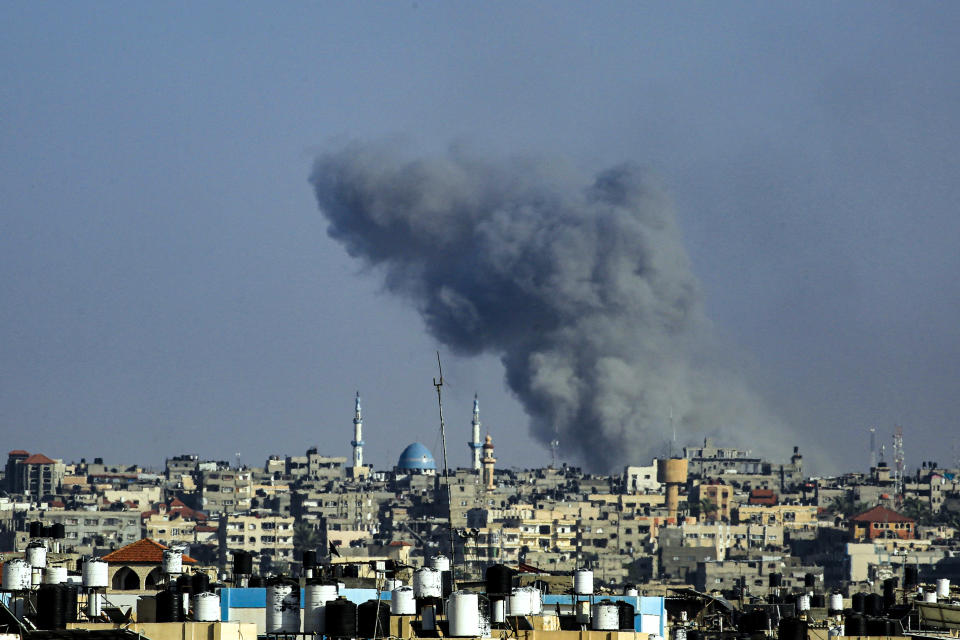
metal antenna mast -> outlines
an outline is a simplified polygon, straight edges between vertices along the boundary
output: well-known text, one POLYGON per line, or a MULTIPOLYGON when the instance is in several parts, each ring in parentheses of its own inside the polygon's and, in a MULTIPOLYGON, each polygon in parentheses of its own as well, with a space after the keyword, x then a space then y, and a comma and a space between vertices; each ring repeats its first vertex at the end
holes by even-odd
POLYGON ((870 468, 872 469, 877 466, 876 449, 876 443, 875 438, 876 428, 871 426, 868 430, 870 434, 870 468))
POLYGON ((903 496, 904 484, 905 462, 903 444, 903 432, 902 427, 898 426, 894 430, 893 439, 894 463, 896 471, 896 475, 895 490, 897 503, 899 504, 903 496))
POLYGON ((448 509, 448 522, 451 566, 452 564, 451 576, 452 590, 456 592, 456 574, 455 559, 454 530, 452 522, 452 490, 446 452, 445 433, 445 426, 442 409, 442 394, 441 389, 443 385, 442 365, 441 364, 439 351, 437 351, 437 357, 439 373, 439 379, 433 378, 433 384, 437 390, 441 437, 444 472, 447 487, 448 509))

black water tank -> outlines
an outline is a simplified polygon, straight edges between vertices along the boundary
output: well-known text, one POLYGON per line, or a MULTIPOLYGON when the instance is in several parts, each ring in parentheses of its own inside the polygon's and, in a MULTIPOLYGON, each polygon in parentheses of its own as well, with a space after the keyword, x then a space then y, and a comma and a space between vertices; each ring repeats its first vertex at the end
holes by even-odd
POLYGON ((156 618, 157 622, 182 622, 184 618, 181 593, 174 590, 159 591, 156 597, 156 618))
POLYGON ((65 539, 65 526, 61 523, 56 523, 51 526, 51 536, 55 539, 65 539))
POLYGON ((243 575, 250 576, 253 572, 253 562, 252 555, 244 551, 235 551, 233 554, 233 571, 234 575, 243 575))
POLYGON ((499 595, 506 595, 510 594, 512 589, 513 571, 512 569, 502 564, 497 564, 491 566, 486 569, 486 592, 488 596, 499 595))
POLYGON ((63 584, 60 585, 64 592, 64 596, 66 619, 67 622, 77 622, 78 602, 78 586, 73 584, 63 584))
POLYGON ((687 640, 701 640, 699 630, 695 629, 688 629, 686 636, 687 640))
POLYGON ((35 617, 36 626, 40 629, 64 629, 66 625, 66 605, 65 590, 61 589, 60 585, 40 584, 37 593, 37 613, 35 617))
POLYGON ((317 552, 314 550, 305 550, 303 553, 302 564, 303 568, 314 568, 317 564, 317 552))
POLYGON ((190 583, 191 593, 196 594, 202 593, 210 591, 210 582, 208 574, 204 572, 199 572, 191 574, 190 578, 190 583))
POLYGON ((806 589, 812 589, 815 587, 816 581, 815 575, 811 573, 806 573, 804 577, 804 585, 806 589))
POLYGON ((43 526, 42 522, 38 521, 33 521, 29 523, 29 538, 37 538, 42 537, 43 526))
POLYGON ((907 589, 917 586, 919 582, 918 567, 907 565, 904 569, 904 588, 907 589))
POLYGON ((778 573, 770 573, 768 577, 768 587, 778 587, 782 586, 782 574, 778 573))
POLYGON ((860 592, 856 592, 851 597, 851 604, 852 608, 855 612, 859 614, 863 614, 865 610, 866 593, 860 592))
POLYGON ((806 640, 807 636, 807 621, 792 617, 781 618, 778 628, 778 640, 806 640))
POLYGON ((175 583, 177 590, 183 593, 194 593, 191 588, 191 576, 188 574, 180 574, 176 579, 175 583))
POLYGON ((446 571, 441 571, 441 576, 442 594, 444 598, 448 598, 453 590, 453 576, 452 571, 448 570, 446 571))
POLYGON ((856 613, 844 615, 844 634, 847 636, 863 636, 867 635, 867 628, 865 618, 861 615, 856 613))
MULTIPOLYGON (((386 602, 374 600, 369 600, 357 606, 358 633, 360 638, 382 638, 390 635, 390 605, 386 602)), ((327 620, 329 620, 329 608, 327 610, 327 620)))
POLYGON ((883 581, 883 605, 885 610, 888 610, 896 604, 896 594, 897 578, 888 578, 883 581))
POLYGON ((891 635, 892 625, 891 621, 885 618, 873 617, 868 617, 866 620, 866 634, 869 636, 887 636, 891 635))
POLYGON ((826 608, 826 598, 825 594, 818 593, 814 594, 810 597, 810 604, 811 608, 826 608))
POLYGON ((883 602, 883 598, 880 594, 871 593, 866 597, 865 608, 865 613, 869 616, 874 616, 874 617, 882 615, 884 609, 883 602))
POLYGON ((357 605, 341 596, 334 600, 327 603, 325 613, 325 633, 328 637, 339 638, 352 638, 357 636, 357 605))
POLYGON ((250 576, 248 583, 249 588, 264 588, 264 581, 262 577, 258 576, 250 576))
POLYGON ((769 627, 770 621, 769 615, 767 611, 763 609, 756 609, 742 615, 739 622, 739 632, 750 633, 763 631, 767 631, 769 627))
POLYGON ((624 601, 617 601, 619 621, 619 629, 622 631, 631 631, 635 630, 635 609, 633 605, 624 601))

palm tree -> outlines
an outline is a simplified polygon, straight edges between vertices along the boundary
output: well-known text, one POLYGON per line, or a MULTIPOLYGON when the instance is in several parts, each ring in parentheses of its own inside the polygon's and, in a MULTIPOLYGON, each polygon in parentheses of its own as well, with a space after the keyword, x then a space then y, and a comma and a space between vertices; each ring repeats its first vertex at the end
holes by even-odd
POLYGON ((713 520, 717 518, 718 505, 711 498, 704 498, 695 502, 693 506, 695 508, 697 517, 701 520, 705 520, 709 518, 713 520))
POLYGON ((865 511, 869 506, 865 503, 857 500, 852 492, 848 492, 843 495, 836 497, 827 508, 827 510, 836 514, 842 515, 845 519, 865 511))
POLYGON ((293 540, 295 558, 302 560, 303 552, 307 550, 314 550, 321 545, 322 541, 321 533, 312 525, 306 522, 299 522, 294 525, 293 540))

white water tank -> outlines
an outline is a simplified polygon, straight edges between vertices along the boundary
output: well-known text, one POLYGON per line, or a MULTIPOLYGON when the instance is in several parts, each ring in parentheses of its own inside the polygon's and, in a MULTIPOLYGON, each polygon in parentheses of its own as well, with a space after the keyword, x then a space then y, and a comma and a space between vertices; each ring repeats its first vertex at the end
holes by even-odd
POLYGON ((336 584, 307 584, 305 589, 304 618, 304 633, 325 634, 325 621, 326 605, 337 598, 338 592, 336 584))
POLYGON ((178 575, 182 573, 182 552, 175 549, 167 549, 163 551, 162 558, 162 572, 168 575, 178 575))
POLYGON ((478 595, 472 592, 456 591, 451 594, 448 600, 447 613, 449 625, 449 635, 456 637, 480 637, 480 617, 478 595))
POLYGON ((507 601, 503 599, 493 600, 491 604, 491 618, 493 623, 501 623, 505 622, 506 616, 506 607, 507 601))
POLYGON ((266 622, 265 629, 267 633, 298 633, 300 629, 300 604, 299 597, 300 593, 298 585, 284 582, 267 585, 266 591, 266 622))
POLYGON ((924 591, 923 596, 923 602, 928 603, 937 603, 937 591, 924 591))
POLYGON ((31 588, 31 566, 25 560, 18 558, 14 558, 4 563, 2 572, 3 580, 3 588, 7 590, 23 590, 31 588))
POLYGON ((592 629, 600 631, 615 631, 619 630, 619 609, 617 604, 608 600, 604 600, 594 605, 592 612, 592 629))
POLYGON ((100 616, 102 608, 102 595, 98 592, 89 592, 87 598, 87 615, 91 620, 100 616))
POLYGON ((220 621, 221 614, 220 601, 219 595, 207 592, 197 594, 193 596, 193 600, 194 620, 201 622, 213 622, 220 621))
POLYGON ((440 553, 429 558, 428 566, 439 571, 450 571, 450 560, 445 556, 440 553))
POLYGON ((523 587, 515 587, 508 598, 507 611, 508 615, 513 616, 524 616, 531 615, 532 611, 531 594, 530 589, 523 587))
POLYGON ((528 587, 530 595, 529 597, 531 613, 533 615, 542 615, 542 593, 538 588, 532 587, 528 587))
POLYGON ((638 589, 635 587, 629 587, 624 589, 624 595, 630 597, 637 597, 638 595, 638 589))
POLYGON ((391 615, 416 615, 416 602, 413 588, 408 586, 399 586, 391 591, 391 615))
POLYGON ((49 566, 44 569, 43 578, 43 584, 60 584, 66 582, 68 574, 67 568, 60 566, 55 567, 53 566, 49 566))
POLYGON ((388 579, 384 581, 382 591, 389 591, 391 592, 404 584, 401 580, 392 579, 388 579))
POLYGON ((832 612, 839 612, 843 610, 843 598, 842 594, 836 594, 830 594, 829 609, 832 612))
POLYGON ((429 567, 424 567, 414 571, 413 582, 414 593, 416 598, 422 598, 433 597, 437 598, 442 597, 441 573, 436 569, 429 567))
POLYGON ((949 598, 950 594, 950 579, 943 578, 937 579, 936 586, 936 592, 939 598, 945 599, 949 598))
POLYGON ((687 640, 687 632, 686 628, 679 627, 674 629, 673 634, 673 640, 687 640))
POLYGON ((88 558, 83 562, 82 569, 82 583, 84 587, 91 588, 104 588, 108 586, 108 563, 98 559, 88 558))
POLYGON ((582 569, 574 571, 574 593, 577 595, 593 595, 593 572, 590 570, 582 569))
POLYGON ((41 569, 46 567, 47 550, 46 547, 40 544, 32 544, 26 548, 26 560, 30 566, 36 569, 41 569))
POLYGON ((810 609, 810 595, 800 595, 797 601, 797 607, 800 612, 808 612, 810 609))

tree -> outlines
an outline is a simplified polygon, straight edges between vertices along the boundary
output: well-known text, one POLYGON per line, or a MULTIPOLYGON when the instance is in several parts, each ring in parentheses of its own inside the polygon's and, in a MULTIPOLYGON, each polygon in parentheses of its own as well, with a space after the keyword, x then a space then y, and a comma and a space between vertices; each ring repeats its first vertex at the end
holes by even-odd
POLYGON ((322 543, 322 537, 319 531, 312 525, 306 522, 299 522, 294 525, 293 540, 295 558, 302 560, 303 552, 309 550, 316 550, 322 543))
POLYGON ((834 499, 827 508, 828 511, 837 514, 842 515, 845 519, 863 512, 868 509, 868 505, 857 500, 852 492, 848 492, 834 499))
POLYGON ((704 498, 695 502, 694 505, 697 517, 701 520, 716 520, 717 518, 718 505, 710 498, 704 498))

